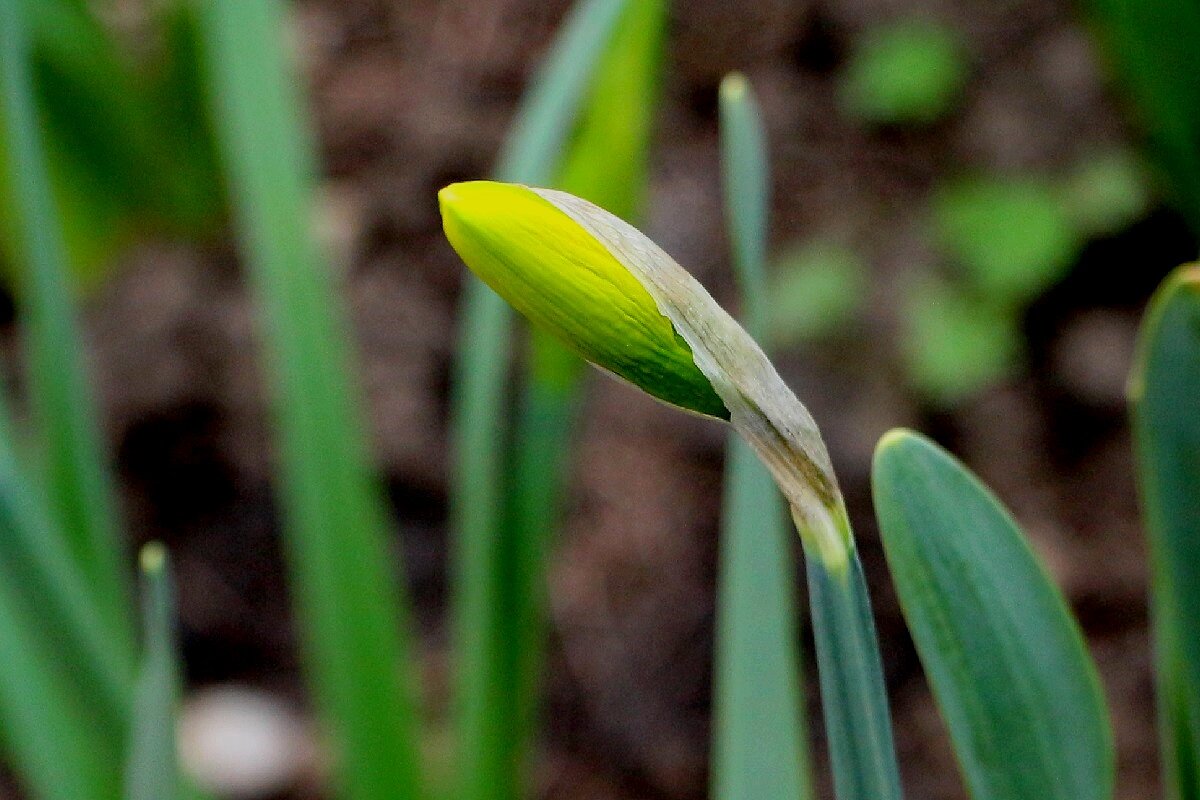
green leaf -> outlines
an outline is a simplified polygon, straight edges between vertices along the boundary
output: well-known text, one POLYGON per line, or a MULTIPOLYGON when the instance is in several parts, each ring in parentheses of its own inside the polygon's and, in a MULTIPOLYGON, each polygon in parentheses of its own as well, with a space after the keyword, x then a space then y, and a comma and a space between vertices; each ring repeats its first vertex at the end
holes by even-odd
POLYGON ((0 640, 7 642, 0 655, 0 723, 4 744, 23 782, 43 800, 95 800, 119 797, 119 762, 132 674, 132 653, 121 648, 128 638, 114 636, 99 612, 80 568, 66 548, 65 539, 39 504, 41 492, 17 464, 6 412, 0 408, 0 640))
POLYGON ((961 94, 968 72, 968 66, 961 42, 953 30, 932 21, 909 19, 869 29, 856 45, 843 79, 842 94, 847 112, 857 118, 876 123, 896 123, 926 124, 934 122, 948 112, 961 94))
POLYGON ((1200 419, 1196 399, 1200 394, 1200 268, 1190 266, 1181 268, 1168 278, 1151 301, 1142 330, 1139 353, 1131 382, 1132 419, 1144 513, 1150 540, 1153 616, 1158 666, 1160 719, 1166 780, 1179 800, 1200 798, 1200 492, 1200 419))
MULTIPOLYGON (((95 408, 85 377, 82 341, 77 329, 58 214, 48 179, 30 72, 31 45, 26 35, 22 1, 7 0, 0 5, 0 112, 0 164, 14 193, 16 243, 20 275, 18 299, 27 353, 31 401, 37 421, 49 509, 66 538, 67 546, 89 585, 92 601, 97 604, 113 638, 129 635, 130 604, 111 477, 103 452, 95 408)), ((132 644, 127 640, 118 646, 131 650, 132 644)))
MULTIPOLYGON (((747 444, 732 432, 727 445, 720 562, 718 575, 713 727, 712 797, 716 800, 745 800, 812 797, 797 620, 791 534, 782 497, 771 476, 747 444)), ((719 97, 726 210, 748 333, 761 337, 769 312, 765 263, 769 187, 765 142, 758 106, 744 77, 732 74, 723 81, 719 97)))
POLYGON ((39 609, 18 596, 19 575, 13 574, 8 565, 0 562, 0 639, 6 643, 0 652, 0 727, 4 732, 4 744, 22 780, 39 800, 117 800, 120 796, 120 733, 98 725, 86 701, 80 697, 72 675, 45 634, 39 609))
POLYGON ((958 462, 930 441, 906 430, 887 433, 877 448, 873 472, 874 501, 886 555, 903 611, 947 727, 973 800, 1109 800, 1113 794, 1114 756, 1111 730, 1098 678, 1079 629, 1064 600, 1014 522, 994 496, 958 462))
POLYGON ((1200 79, 1200 56, 1194 44, 1200 37, 1200 6, 1192 0, 1088 0, 1083 6, 1092 10, 1110 63, 1130 95, 1141 127, 1148 135, 1163 176, 1173 192, 1175 204, 1187 215, 1194 231, 1200 231, 1200 79))
MULTIPOLYGON (((536 702, 536 678, 540 664, 543 575, 548 529, 557 515, 570 430, 575 416, 577 365, 545 345, 534 350, 535 378, 518 407, 511 477, 506 474, 509 441, 505 401, 511 357, 512 320, 510 308, 486 285, 472 278, 465 286, 451 410, 455 458, 451 504, 454 545, 456 700, 460 791, 464 800, 517 797, 523 790, 524 761, 536 702)), ((494 172, 502 179, 533 185, 548 184, 559 174, 569 140, 606 142, 602 134, 627 135, 629 129, 612 130, 597 116, 592 127, 577 124, 617 26, 631 4, 626 0, 579 0, 568 15, 521 102, 494 172)), ((575 171, 585 180, 588 161, 576 159, 575 171)))
POLYGON ((406 613, 382 492, 371 465, 358 394, 351 377, 352 359, 344 312, 331 269, 314 242, 311 230, 315 152, 298 92, 301 83, 286 57, 282 3, 277 0, 204 0, 202 20, 219 137, 253 292, 262 311, 262 332, 277 433, 284 540, 305 659, 317 706, 335 747, 338 796, 350 800, 409 800, 420 796, 418 738, 406 613))
POLYGON ((1031 178, 968 178, 952 182, 935 193, 933 200, 933 219, 937 241, 976 290, 1001 306, 1019 307, 1034 298, 1060 278, 1077 257, 1082 239, 1050 184, 1031 178))
POLYGON ((175 640, 175 603, 173 582, 166 550, 157 542, 143 547, 140 557, 142 575, 143 653, 133 700, 131 726, 125 776, 125 800, 177 800, 182 796, 183 786, 179 770, 175 727, 180 690, 180 679, 175 640))
POLYGON ((42 490, 19 465, 5 409, 0 408, 0 537, 0 561, 10 573, 12 594, 38 611, 38 629, 85 697, 97 731, 104 736, 117 736, 124 731, 133 671, 132 638, 128 631, 113 632, 110 621, 103 616, 81 568, 66 547, 66 539, 42 506, 42 490))

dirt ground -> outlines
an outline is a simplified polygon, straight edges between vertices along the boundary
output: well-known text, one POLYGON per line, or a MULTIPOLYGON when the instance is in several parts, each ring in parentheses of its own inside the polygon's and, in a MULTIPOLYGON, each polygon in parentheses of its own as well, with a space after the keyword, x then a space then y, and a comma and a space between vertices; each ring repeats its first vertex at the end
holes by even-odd
MULTIPOLYGON (((907 793, 914 800, 945 800, 966 796, 884 569, 869 502, 868 472, 873 443, 891 425, 917 426, 960 454, 1016 512, 1078 611, 1107 688, 1119 739, 1120 800, 1154 797, 1157 791, 1144 564, 1123 398, 1138 313, 1158 279, 1197 248, 1179 217, 1158 205, 1121 235, 1091 243, 1067 277, 1031 307, 1024 320, 1029 370, 948 412, 928 409, 908 390, 894 351, 896 287, 932 258, 921 212, 935 182, 968 169, 1046 172, 1132 136, 1085 28, 1067 0, 758 0, 736 3, 698 0, 675 4, 646 231, 723 298, 731 296, 719 196, 715 109, 717 81, 730 69, 744 70, 760 94, 768 127, 773 171, 773 240, 780 246, 818 230, 841 237, 870 259, 870 310, 856 327, 783 356, 782 372, 821 423, 845 488, 874 596, 907 793), (853 38, 873 23, 911 12, 931 15, 961 30, 969 45, 973 71, 965 98, 947 119, 926 130, 869 130, 845 119, 836 103, 836 79, 853 38)), ((310 79, 327 174, 321 225, 335 248, 361 349, 361 373, 420 626, 432 705, 443 698, 447 660, 446 411, 457 298, 465 272, 440 234, 434 193, 449 181, 486 175, 528 73, 566 8, 565 0, 306 0, 297 6, 298 38, 310 79)), ((574 471, 569 515, 551 569, 552 631, 544 736, 537 771, 539 797, 556 800, 697 800, 705 796, 717 523, 723 429, 655 404, 623 385, 594 379, 574 471)), ((252 312, 231 245, 194 248, 165 242, 139 249, 87 308, 95 367, 136 539, 162 538, 177 554, 188 674, 192 686, 247 682, 303 705, 271 500, 271 460, 252 312)), ((824 763, 816 700, 812 702, 817 765, 824 763)), ((286 797, 319 797, 304 787, 286 797)))

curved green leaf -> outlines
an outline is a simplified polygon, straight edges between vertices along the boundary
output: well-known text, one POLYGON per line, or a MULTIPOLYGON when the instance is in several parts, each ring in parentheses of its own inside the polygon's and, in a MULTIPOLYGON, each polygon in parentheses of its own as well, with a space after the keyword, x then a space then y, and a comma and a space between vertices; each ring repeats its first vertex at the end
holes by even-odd
POLYGON ((902 607, 935 696, 948 725, 973 800, 1106 800, 1112 796, 1114 773, 1112 736, 1101 689, 1078 627, 1062 597, 1000 502, 954 458, 930 441, 909 431, 892 431, 882 439, 876 453, 873 476, 875 505, 886 553, 902 607))
POLYGON ((1140 354, 1131 385, 1132 415, 1145 517, 1150 539, 1153 613, 1158 663, 1159 699, 1166 781, 1176 797, 1186 800, 1200 798, 1200 490, 1200 408, 1196 399, 1200 396, 1200 267, 1183 267, 1167 280, 1151 303, 1144 326, 1140 354))

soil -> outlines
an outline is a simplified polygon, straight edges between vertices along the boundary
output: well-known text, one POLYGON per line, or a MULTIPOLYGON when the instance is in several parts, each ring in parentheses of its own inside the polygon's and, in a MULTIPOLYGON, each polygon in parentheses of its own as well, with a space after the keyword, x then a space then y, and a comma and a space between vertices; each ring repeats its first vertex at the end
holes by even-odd
MULTIPOLYGON (((1097 149, 1134 140, 1087 32, 1068 0, 760 0, 738 3, 699 0, 675 4, 646 231, 726 301, 731 295, 719 197, 715 104, 717 83, 732 68, 745 71, 761 97, 769 133, 773 176, 773 238, 777 246, 817 233, 838 238, 868 257, 872 272, 869 312, 851 329, 782 356, 782 372, 821 423, 850 504, 875 602, 907 793, 913 800, 944 800, 966 796, 883 565, 869 500, 869 457, 878 435, 896 424, 923 429, 962 457, 1011 506, 1075 606, 1102 674, 1117 725, 1121 800, 1156 796, 1157 789, 1143 540, 1137 513, 1123 391, 1139 313, 1158 279, 1197 250, 1195 241, 1177 215, 1159 203, 1126 231, 1089 245, 1071 272, 1024 315, 1029 368, 950 411, 926 407, 908 388, 894 349, 897 289, 934 260, 922 214, 931 189, 943 178, 971 170, 1050 173, 1097 149), (967 95, 946 120, 921 130, 863 128, 838 110, 836 79, 854 37, 873 24, 908 13, 932 15, 964 33, 973 59, 967 95)), ((321 225, 337 257, 360 348, 362 381, 417 615, 433 707, 443 699, 447 665, 446 411, 457 303, 465 271, 441 236, 434 193, 447 182, 486 175, 526 79, 568 4, 531 0, 305 0, 296 7, 300 49, 308 72, 325 166, 321 225)), ((536 772, 539 797, 556 800, 697 800, 705 796, 722 428, 662 407, 615 381, 593 379, 573 475, 569 514, 554 553, 551 573, 552 631, 544 730, 536 772)), ((271 496, 272 465, 252 310, 232 246, 158 243, 140 248, 88 304, 93 362, 136 543, 157 537, 177 554, 188 679, 193 687, 241 681, 304 703, 271 496)), ((811 710, 820 780, 829 795, 815 698, 811 710)), ((311 786, 288 797, 320 797, 311 786)))

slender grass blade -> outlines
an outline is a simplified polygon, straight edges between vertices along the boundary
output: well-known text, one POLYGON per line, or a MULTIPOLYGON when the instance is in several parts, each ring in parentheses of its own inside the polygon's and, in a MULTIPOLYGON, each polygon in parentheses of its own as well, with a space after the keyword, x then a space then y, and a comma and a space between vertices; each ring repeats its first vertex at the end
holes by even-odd
MULTIPOLYGON (((113 491, 96 421, 95 407, 86 383, 82 354, 83 350, 67 280, 65 255, 55 203, 50 188, 34 99, 30 67, 31 52, 21 1, 7 0, 0 4, 0 152, 0 164, 13 191, 17 254, 22 270, 18 277, 20 310, 26 342, 31 400, 39 426, 39 441, 50 511, 66 538, 68 546, 113 637, 119 640, 129 634, 130 607, 113 491)), ((128 639, 119 646, 131 648, 128 639)))
POLYGON ((371 467, 357 393, 349 375, 351 360, 345 317, 328 264, 318 251, 310 230, 315 157, 297 90, 298 80, 285 59, 282 4, 274 0, 205 0, 203 21, 218 132, 252 285, 263 314, 263 335, 278 434, 285 543, 292 574, 292 585, 314 696, 336 749, 338 796, 352 800, 405 800, 419 796, 417 723, 410 684, 406 608, 396 574, 381 490, 371 467))
POLYGON ((125 800, 170 800, 182 797, 183 785, 180 777, 175 730, 180 683, 175 637, 175 603, 173 580, 166 550, 157 542, 143 547, 140 558, 142 580, 143 653, 132 704, 131 727, 125 777, 125 800))
MULTIPOLYGON (((524 753, 531 723, 537 639, 531 618, 540 587, 544 542, 543 523, 528 517, 553 513, 540 498, 558 495, 558 480, 546 471, 560 467, 563 459, 552 454, 514 466, 513 484, 505 480, 509 449, 505 399, 511 358, 512 316, 509 307, 480 281, 471 278, 465 288, 451 416, 456 450, 452 508, 455 543, 456 709, 462 798, 513 798, 521 795, 524 753), (515 541, 508 536, 514 515, 524 519, 520 526, 530 532, 515 541), (523 486, 521 498, 506 512, 508 487, 523 486)), ((552 181, 610 37, 626 4, 625 0, 582 0, 574 6, 521 104, 495 170, 502 179, 536 185, 552 181)), ((523 429, 517 438, 527 443, 525 454, 554 446, 573 416, 568 397, 540 394, 524 399, 521 415, 537 430, 523 429)))
POLYGON ((808 585, 826 733, 836 795, 841 800, 898 800, 902 795, 880 655, 867 587, 856 548, 851 547, 846 565, 834 571, 812 552, 806 551, 808 585))
MULTIPOLYGON (((509 727, 516 752, 515 764, 522 764, 536 725, 546 617, 545 575, 552 535, 561 515, 585 374, 584 362, 547 334, 530 329, 528 366, 520 397, 513 441, 513 467, 504 540, 514 553, 511 560, 501 559, 498 565, 513 564, 512 572, 498 582, 505 587, 511 637, 505 638, 512 649, 512 716, 519 724, 509 727)), ((666 12, 664 0, 628 0, 610 34, 554 185, 608 207, 628 219, 636 212, 644 189, 659 77, 666 12)))
MULTIPOLYGON (((770 474, 742 438, 731 432, 728 442, 717 602, 712 796, 718 800, 812 797, 802 683, 793 564, 785 504, 770 474)), ((754 337, 764 342, 770 312, 766 284, 766 252, 769 187, 765 137, 757 104, 748 83, 739 75, 730 75, 722 83, 719 102, 726 219, 731 236, 734 263, 741 287, 744 327, 754 337)))

